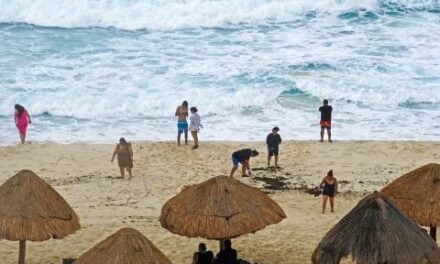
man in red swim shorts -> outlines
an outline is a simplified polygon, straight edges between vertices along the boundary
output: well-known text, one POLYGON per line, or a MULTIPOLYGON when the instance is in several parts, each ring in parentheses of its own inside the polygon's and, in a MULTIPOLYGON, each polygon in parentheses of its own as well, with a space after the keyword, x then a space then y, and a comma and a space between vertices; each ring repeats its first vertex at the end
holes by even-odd
POLYGON ((320 107, 319 110, 321 113, 321 120, 320 122, 321 130, 320 134, 321 138, 320 142, 324 142, 324 131, 327 130, 328 140, 330 142, 332 142, 331 137, 331 124, 332 110, 332 106, 329 105, 327 99, 323 100, 323 106, 320 107))

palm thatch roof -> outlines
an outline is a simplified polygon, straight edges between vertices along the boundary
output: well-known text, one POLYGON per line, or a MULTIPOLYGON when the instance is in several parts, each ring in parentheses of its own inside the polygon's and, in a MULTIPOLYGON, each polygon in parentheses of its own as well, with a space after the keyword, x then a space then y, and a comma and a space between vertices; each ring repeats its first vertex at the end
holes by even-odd
POLYGON ((387 195, 403 212, 417 223, 424 226, 440 226, 440 164, 431 163, 421 167, 402 176, 392 182, 382 189, 381 192, 387 195))
POLYGON ((163 227, 174 233, 185 236, 192 237, 201 237, 211 239, 220 239, 234 238, 249 233, 254 233, 268 225, 279 223, 286 215, 279 205, 275 202, 267 195, 258 189, 244 184, 237 180, 224 176, 218 176, 196 185, 188 186, 180 193, 166 202, 161 211, 160 222, 163 227))
POLYGON ((52 238, 60 239, 74 232, 80 228, 79 219, 67 202, 49 185, 30 170, 22 170, 5 182, 0 188, 0 239, 17 240, 43 241, 52 238))
POLYGON ((108 264, 110 263, 115 264, 171 264, 172 262, 150 241, 140 232, 131 228, 123 228, 107 238, 89 250, 76 260, 73 264, 108 264))
POLYGON ((350 255, 355 263, 370 264, 384 263, 391 264, 413 264, 426 263, 428 256, 432 256, 438 249, 436 243, 423 230, 400 211, 385 195, 376 192, 363 199, 326 234, 313 253, 312 260, 313 264, 336 264, 340 263, 341 259, 350 255))

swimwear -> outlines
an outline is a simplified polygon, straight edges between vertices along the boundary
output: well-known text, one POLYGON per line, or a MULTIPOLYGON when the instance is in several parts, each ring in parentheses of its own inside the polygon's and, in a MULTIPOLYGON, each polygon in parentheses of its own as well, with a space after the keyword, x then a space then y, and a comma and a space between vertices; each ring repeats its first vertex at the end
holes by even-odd
POLYGON ((268 153, 269 157, 276 156, 280 155, 279 154, 279 147, 275 147, 271 148, 268 148, 268 153))
POLYGON ((324 182, 323 195, 326 195, 330 197, 334 197, 335 195, 335 183, 331 184, 328 184, 325 180, 324 182))
POLYGON ((320 121, 320 125, 322 129, 323 128, 324 130, 324 128, 331 129, 331 121, 320 121))
POLYGON ((240 162, 239 158, 235 157, 237 156, 232 155, 232 162, 234 166, 238 166, 240 162))
POLYGON ((177 126, 179 134, 180 133, 188 131, 188 123, 185 121, 178 121, 177 126))
POLYGON ((20 115, 22 116, 17 116, 16 125, 18 129, 20 134, 25 135, 26 135, 28 124, 28 115, 26 110, 20 115))

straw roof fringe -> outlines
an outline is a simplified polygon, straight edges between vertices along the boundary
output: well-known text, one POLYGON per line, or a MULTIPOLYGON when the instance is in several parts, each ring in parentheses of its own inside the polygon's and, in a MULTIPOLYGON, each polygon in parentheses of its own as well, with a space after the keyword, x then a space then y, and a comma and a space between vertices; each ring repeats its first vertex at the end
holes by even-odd
POLYGON ((317 264, 336 264, 340 263, 341 259, 351 255, 354 262, 358 263, 367 264, 388 263, 386 264, 417 264, 426 263, 428 256, 434 256, 438 249, 436 243, 418 226, 403 214, 388 198, 382 194, 375 192, 361 200, 358 205, 354 208, 331 229, 324 237, 315 250, 312 256, 312 263, 317 264))
POLYGON ((89 250, 74 262, 74 264, 151 264, 171 264, 172 262, 150 241, 140 232, 131 228, 123 228, 118 231, 101 242, 89 250))
POLYGON ((176 234, 191 237, 201 237, 211 239, 217 239, 234 238, 249 233, 253 233, 263 228, 268 225, 279 223, 286 215, 279 205, 275 202, 267 195, 258 189, 244 184, 237 180, 224 176, 218 176, 196 185, 188 186, 180 193, 166 202, 162 209, 160 218, 160 222, 163 227, 176 234))
POLYGON ((80 228, 79 219, 67 202, 49 185, 30 170, 22 170, 5 182, 0 188, 0 239, 17 240, 43 241, 52 238, 60 239, 74 232, 80 228))
POLYGON ((424 226, 432 226, 430 227, 440 226, 440 164, 431 163, 421 167, 400 177, 382 189, 381 192, 387 195, 403 212, 417 223, 424 226))

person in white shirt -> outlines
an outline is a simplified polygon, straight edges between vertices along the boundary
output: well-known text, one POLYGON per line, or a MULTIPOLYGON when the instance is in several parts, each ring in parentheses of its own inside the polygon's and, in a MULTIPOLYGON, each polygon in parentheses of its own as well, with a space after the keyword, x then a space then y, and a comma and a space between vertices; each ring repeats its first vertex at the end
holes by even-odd
POLYGON ((201 123, 201 119, 198 113, 198 109, 195 107, 191 107, 190 109, 191 113, 190 122, 190 129, 192 136, 194 140, 194 147, 193 145, 192 149, 197 149, 199 145, 198 144, 198 134, 203 126, 201 123))

